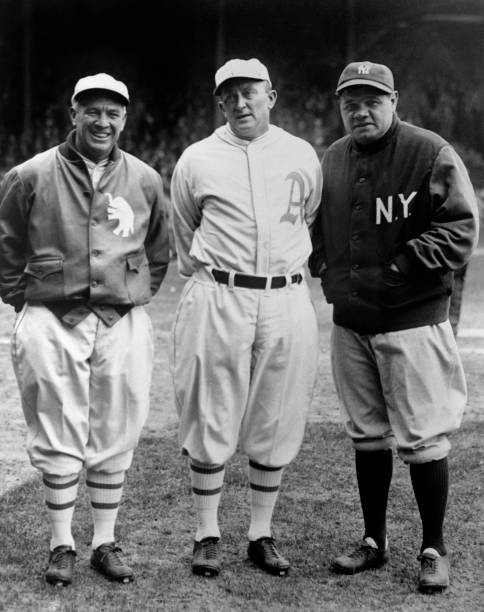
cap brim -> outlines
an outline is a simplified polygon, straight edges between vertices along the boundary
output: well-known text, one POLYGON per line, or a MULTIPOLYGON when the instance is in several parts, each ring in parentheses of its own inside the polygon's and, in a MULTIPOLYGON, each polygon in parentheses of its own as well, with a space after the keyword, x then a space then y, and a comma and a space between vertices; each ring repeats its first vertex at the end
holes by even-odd
POLYGON ((390 88, 390 87, 375 81, 368 79, 352 79, 342 83, 342 84, 337 87, 336 92, 337 94, 344 89, 349 87, 362 85, 375 88, 385 92, 386 93, 393 93, 394 89, 390 88))
POLYGON ((95 87, 97 88, 87 88, 77 92, 72 96, 71 100, 71 104, 73 104, 75 100, 81 97, 90 93, 96 92, 108 94, 110 96, 124 103, 127 107, 130 103, 129 99, 122 94, 116 91, 109 89, 105 88, 101 88, 95 87))
POLYGON ((264 81, 268 82, 270 87, 272 87, 272 85, 271 81, 265 78, 259 78, 251 76, 239 75, 241 76, 232 76, 226 79, 217 85, 213 91, 213 95, 217 96, 222 85, 233 79, 249 79, 255 81, 264 81))

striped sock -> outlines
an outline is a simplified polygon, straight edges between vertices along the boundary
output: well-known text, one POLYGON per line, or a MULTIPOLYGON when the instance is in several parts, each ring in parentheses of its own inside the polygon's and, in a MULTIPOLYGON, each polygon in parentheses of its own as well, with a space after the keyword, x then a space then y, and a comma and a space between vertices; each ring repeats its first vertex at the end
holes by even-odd
POLYGON ((191 459, 190 462, 190 474, 194 503, 197 514, 198 523, 195 540, 200 541, 207 537, 220 537, 220 532, 218 524, 218 510, 225 471, 225 466, 222 464, 204 464, 191 459))
POLYGON ((271 537, 271 524, 273 512, 278 495, 284 467, 276 468, 263 466, 252 461, 249 461, 249 481, 251 492, 251 520, 248 535, 249 540, 253 541, 263 537, 271 537))
POLYGON ((125 472, 108 473, 91 470, 87 470, 86 484, 90 498, 92 515, 94 526, 94 532, 92 542, 92 550, 98 547, 102 544, 115 541, 114 530, 119 507, 123 490, 125 472))
POLYGON ((60 476, 44 474, 43 477, 45 500, 51 528, 51 534, 50 549, 53 550, 58 546, 63 545, 70 546, 75 550, 75 545, 71 530, 72 519, 77 495, 79 480, 79 474, 73 474, 66 476, 60 476))

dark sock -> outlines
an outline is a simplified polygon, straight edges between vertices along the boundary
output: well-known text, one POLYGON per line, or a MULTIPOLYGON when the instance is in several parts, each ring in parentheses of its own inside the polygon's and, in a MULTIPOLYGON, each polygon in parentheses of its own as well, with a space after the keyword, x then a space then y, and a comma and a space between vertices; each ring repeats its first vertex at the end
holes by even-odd
POLYGON ((392 477, 393 461, 391 450, 365 451, 355 450, 355 457, 356 472, 365 527, 365 537, 370 537, 374 539, 379 548, 385 548, 386 538, 386 513, 389 489, 392 477))
POLYGON ((421 551, 429 547, 436 549, 442 555, 447 554, 443 538, 443 526, 448 494, 448 465, 447 458, 436 461, 432 461, 421 464, 410 464, 410 470, 411 480, 421 518, 423 531, 421 551))

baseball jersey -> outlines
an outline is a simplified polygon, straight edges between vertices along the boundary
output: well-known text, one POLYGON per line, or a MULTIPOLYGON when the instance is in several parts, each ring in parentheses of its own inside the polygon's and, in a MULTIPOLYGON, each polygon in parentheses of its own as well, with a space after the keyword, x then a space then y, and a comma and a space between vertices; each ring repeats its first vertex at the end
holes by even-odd
POLYGON ((172 197, 176 221, 174 228, 180 274, 190 277, 198 267, 205 266, 255 275, 281 275, 301 270, 311 251, 310 229, 320 201, 322 185, 322 173, 316 153, 309 143, 275 126, 270 126, 268 132, 249 142, 237 137, 227 124, 218 128, 211 136, 188 147, 178 161, 172 180, 172 197))

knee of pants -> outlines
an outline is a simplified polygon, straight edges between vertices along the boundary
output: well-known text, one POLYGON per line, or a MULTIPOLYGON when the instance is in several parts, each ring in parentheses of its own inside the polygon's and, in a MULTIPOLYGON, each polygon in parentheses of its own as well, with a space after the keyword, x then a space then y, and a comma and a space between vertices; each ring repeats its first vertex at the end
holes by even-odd
POLYGON ((352 439, 354 449, 360 451, 367 452, 385 450, 389 450, 394 449, 396 445, 395 440, 393 436, 387 436, 380 438, 352 439))
POLYGON ((121 471, 127 471, 131 465, 133 458, 134 450, 127 450, 113 455, 106 452, 95 455, 87 456, 85 462, 86 469, 109 473, 115 473, 121 471))
POLYGON ((52 474, 58 476, 66 476, 79 473, 83 467, 83 460, 79 457, 72 455, 50 451, 46 452, 35 446, 33 446, 27 449, 28 455, 32 466, 38 470, 43 474, 52 474))
POLYGON ((448 455, 451 445, 447 437, 448 436, 440 436, 430 442, 413 449, 411 448, 398 448, 398 454, 403 461, 408 464, 417 464, 426 463, 432 461, 437 461, 444 458, 448 455))

